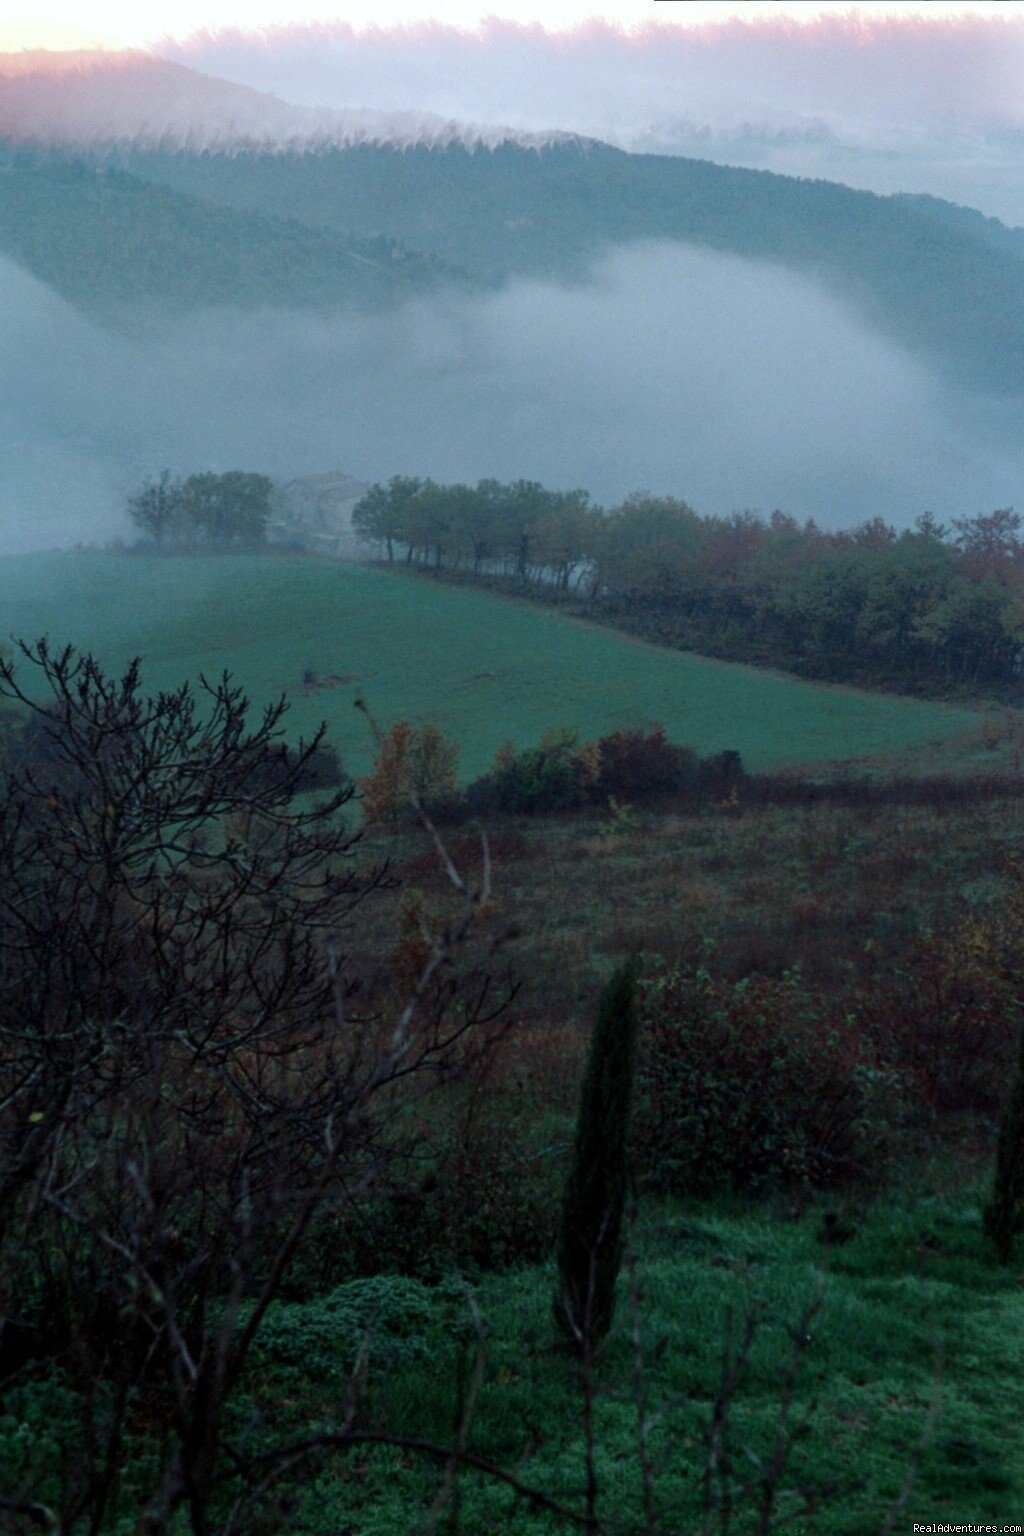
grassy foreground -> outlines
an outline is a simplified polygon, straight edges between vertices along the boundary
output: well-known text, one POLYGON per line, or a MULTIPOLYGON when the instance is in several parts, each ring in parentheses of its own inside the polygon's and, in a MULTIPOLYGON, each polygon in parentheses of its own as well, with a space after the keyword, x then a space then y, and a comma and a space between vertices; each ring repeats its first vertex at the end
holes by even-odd
POLYGON ((373 742, 352 701, 361 693, 382 726, 404 716, 418 723, 433 719, 461 748, 461 770, 468 777, 485 770, 502 742, 531 745, 549 728, 566 725, 586 736, 662 721, 670 738, 705 754, 734 747, 751 768, 867 757, 919 748, 970 730, 979 717, 969 710, 827 686, 647 646, 541 609, 366 568, 299 557, 152 558, 90 553, 0 559, 0 634, 67 642, 92 650, 110 667, 142 654, 146 686, 155 689, 228 667, 261 704, 287 690, 293 699, 294 727, 309 732, 323 719, 352 772, 367 769, 373 742), (326 684, 302 688, 307 667, 326 684))
MULTIPOLYGON (((655 1497, 670 1536, 701 1528, 702 1431, 719 1385, 729 1317, 736 1338, 752 1305, 763 1305, 763 1319, 732 1410, 740 1470, 751 1465, 740 1446, 762 1457, 772 1450, 783 1374, 794 1351, 788 1330, 819 1291, 820 1305, 802 1349, 792 1417, 807 1416, 782 1487, 823 1496, 823 1505, 794 1529, 860 1535, 932 1521, 998 1521, 1018 1518, 1024 1491, 1024 1453, 1017 1428, 1017 1364, 1024 1339, 1024 1297, 1019 1278, 983 1261, 976 1205, 924 1197, 850 1216, 841 1247, 822 1243, 821 1210, 795 1214, 649 1208, 638 1232, 638 1273, 655 1497)), ((280 1432, 284 1419, 329 1421, 344 1399, 344 1382, 358 1339, 369 1326, 374 1337, 368 1390, 382 1425, 395 1435, 451 1441, 459 1419, 459 1384, 469 1380, 464 1356, 473 1352, 469 1302, 453 1281, 432 1289, 410 1280, 382 1278, 349 1284, 314 1302, 281 1304, 267 1321, 248 1407, 280 1432)), ((549 1310, 553 1274, 546 1267, 491 1276, 476 1286, 474 1299, 487 1328, 486 1369, 468 1442, 472 1450, 577 1509, 585 1474, 578 1377, 556 1342, 549 1310)), ((438 1495, 438 1472, 412 1451, 364 1448, 337 1455, 296 1486, 288 1531, 332 1536, 344 1530, 372 1536, 429 1528, 476 1536, 507 1531, 538 1536, 571 1528, 471 1471, 461 1474, 458 1522, 422 1526, 438 1495)), ((618 1322, 598 1367, 595 1411, 600 1512, 627 1531, 646 1530, 636 1449, 636 1412, 628 1301, 621 1281, 618 1322)), ((780 1501, 780 1515, 796 1514, 800 1499, 780 1501)))

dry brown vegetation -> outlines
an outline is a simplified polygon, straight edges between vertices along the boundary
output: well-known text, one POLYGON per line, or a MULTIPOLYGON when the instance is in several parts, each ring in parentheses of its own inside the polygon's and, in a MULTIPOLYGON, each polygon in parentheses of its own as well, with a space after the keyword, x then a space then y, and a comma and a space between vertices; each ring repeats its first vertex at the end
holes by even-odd
MULTIPOLYGON (((562 1027, 585 1021, 594 993, 615 958, 640 950, 651 967, 672 963, 699 941, 713 942, 717 974, 738 979, 752 973, 775 976, 798 967, 809 982, 833 990, 886 969, 921 935, 944 928, 965 910, 995 910, 1009 877, 1007 858, 1024 805, 1024 788, 1019 797, 1001 797, 972 804, 864 805, 743 806, 728 802, 678 810, 632 810, 626 821, 609 812, 511 820, 490 827, 492 855, 499 874, 494 919, 516 919, 507 955, 526 982, 517 1005, 532 1027, 562 1027)), ((386 856, 404 891, 418 889, 427 905, 443 901, 443 882, 416 835, 375 829, 367 834, 366 847, 386 856)), ((359 941, 379 953, 383 935, 395 929, 390 905, 380 902, 359 941)), ((467 851, 476 834, 466 830, 450 836, 453 853, 467 851)))

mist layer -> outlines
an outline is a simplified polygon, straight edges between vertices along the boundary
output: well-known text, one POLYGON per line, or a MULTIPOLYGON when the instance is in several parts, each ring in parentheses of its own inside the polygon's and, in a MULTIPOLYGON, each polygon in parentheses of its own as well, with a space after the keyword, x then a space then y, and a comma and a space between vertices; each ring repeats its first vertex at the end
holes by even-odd
POLYGON ((280 478, 338 468, 367 481, 407 472, 446 480, 533 477, 555 487, 584 486, 607 505, 640 488, 684 497, 704 512, 779 508, 833 527, 879 514, 905 525, 927 508, 942 517, 1024 502, 1024 407, 950 394, 923 364, 871 332, 814 284, 779 269, 678 246, 648 245, 619 250, 599 266, 589 287, 520 282, 484 298, 450 294, 409 303, 384 315, 209 314, 118 335, 99 329, 9 263, 0 266, 0 549, 23 551, 125 534, 123 498, 142 476, 157 470, 258 469, 280 478))

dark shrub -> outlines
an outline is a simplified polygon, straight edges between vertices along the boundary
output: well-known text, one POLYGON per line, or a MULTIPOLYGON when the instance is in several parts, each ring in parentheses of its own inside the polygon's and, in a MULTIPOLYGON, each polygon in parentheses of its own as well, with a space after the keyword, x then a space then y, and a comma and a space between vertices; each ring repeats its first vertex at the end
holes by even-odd
MULTIPOLYGON (((456 827, 462 825, 471 818, 474 813, 466 792, 460 789, 455 790, 427 799, 422 807, 436 826, 456 827)), ((480 844, 474 843, 474 852, 478 854, 480 844)))
POLYGON ((866 1033, 874 1040, 880 1059, 903 1072, 912 1083, 917 1099, 943 1123, 961 1124, 965 1117, 987 1127, 999 1123, 993 1186, 984 1211, 984 1225, 1000 1263, 1010 1263, 1024 1225, 1024 1037, 1021 1032, 1020 967, 1023 882, 1020 864, 1012 858, 1008 867, 1014 881, 997 914, 987 917, 968 912, 943 935, 922 937, 891 982, 861 996, 858 1010, 866 1033))
POLYGON ((351 785, 351 781, 344 771, 336 748, 324 741, 309 748, 296 749, 282 744, 267 753, 262 761, 253 765, 250 774, 250 783, 254 794, 268 793, 287 781, 292 783, 297 794, 351 785))
POLYGON ((746 777, 740 754, 737 750, 728 749, 699 761, 699 783, 701 788, 717 791, 731 789, 746 777))
MULTIPOLYGON (((81 787, 81 776, 71 763, 69 751, 69 724, 56 710, 40 709, 28 717, 11 711, 0 715, 0 765, 3 761, 5 742, 11 763, 46 778, 46 782, 71 792, 81 787)), ((247 765, 249 791, 260 796, 289 785, 293 794, 346 787, 351 783, 343 768, 337 748, 322 739, 307 746, 296 748, 278 741, 267 745, 266 750, 247 765)), ((106 738, 93 743, 97 761, 120 750, 119 736, 111 729, 106 738)), ((123 721, 119 729, 127 731, 129 722, 123 721)))
MULTIPOLYGON (((348 778, 343 769, 336 747, 321 741, 306 758, 299 775, 298 788, 302 791, 309 791, 339 787, 347 782, 348 778)), ((289 750, 288 756, 293 765, 297 760, 297 755, 293 750, 289 750)))
MULTIPOLYGON (((556 1238, 568 1135, 565 1124, 578 1088, 579 1038, 562 1024, 546 1029, 514 1029, 438 1103, 438 1114, 421 1127, 424 1137, 390 1189, 355 1208, 349 1204, 323 1219, 307 1244, 288 1293, 293 1298, 318 1294, 356 1276, 397 1273, 434 1281, 452 1270, 486 1271, 542 1262, 549 1257, 556 1238)), ((451 851, 457 862, 461 854, 457 843, 451 851)))
POLYGON ((994 1121, 999 1115, 1014 1068, 1018 1028, 1013 986, 997 952, 985 940, 984 928, 969 918, 938 938, 926 937, 916 941, 894 974, 859 992, 854 1002, 860 1027, 872 1041, 879 1059, 911 1080, 921 1108, 942 1116, 972 1114, 994 1121))
POLYGON ((456 1268, 465 1271, 490 1271, 540 1262, 550 1254, 556 1231, 561 1163, 541 1134, 521 1122, 537 1108, 499 1098, 469 1124, 458 1118, 434 1131, 437 1142, 427 1168, 410 1168, 407 1180, 389 1193, 324 1226, 307 1245, 299 1287, 292 1294, 312 1295, 354 1276, 393 1272, 432 1281, 456 1268))
POLYGON ((663 725, 656 725, 650 730, 620 730, 603 737, 598 742, 598 766, 597 789, 602 799, 611 796, 629 801, 649 799, 675 791, 684 791, 696 787, 700 772, 699 760, 692 750, 670 743, 666 738, 663 725))
POLYGON ((778 1186, 825 1187, 878 1172, 901 1109, 901 1079, 879 1066, 871 1046, 851 1023, 830 1017, 790 974, 780 979, 757 978, 735 986, 715 982, 704 969, 692 964, 647 988, 640 1039, 635 1144, 643 1176, 648 1186, 666 1192, 690 1194, 726 1189, 757 1190, 778 1186))

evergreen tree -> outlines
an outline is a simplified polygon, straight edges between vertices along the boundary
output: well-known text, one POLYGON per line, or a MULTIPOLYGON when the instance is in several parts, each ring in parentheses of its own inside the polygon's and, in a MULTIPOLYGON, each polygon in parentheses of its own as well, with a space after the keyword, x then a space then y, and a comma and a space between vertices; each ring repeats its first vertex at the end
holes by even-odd
POLYGON ((985 1228, 994 1245, 998 1262, 1008 1264, 1012 1261, 1017 1239, 1024 1227, 1024 1031, 1022 1029, 1020 1055, 1016 1072, 1002 1116, 997 1143, 996 1162, 992 1196, 984 1211, 985 1228))
POLYGON ((584 1076, 571 1165, 565 1189, 558 1252, 558 1285, 555 1298, 555 1318, 579 1350, 589 1349, 609 1331, 614 1311, 616 1282, 622 1255, 622 1228, 627 1182, 627 1139, 633 1083, 637 1025, 635 1002, 637 967, 634 959, 617 968, 601 997, 584 1076))

